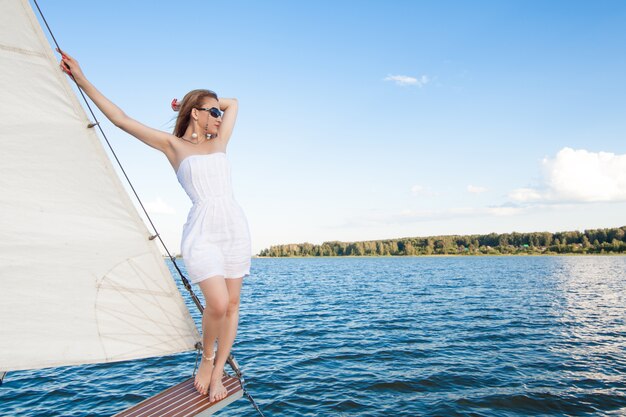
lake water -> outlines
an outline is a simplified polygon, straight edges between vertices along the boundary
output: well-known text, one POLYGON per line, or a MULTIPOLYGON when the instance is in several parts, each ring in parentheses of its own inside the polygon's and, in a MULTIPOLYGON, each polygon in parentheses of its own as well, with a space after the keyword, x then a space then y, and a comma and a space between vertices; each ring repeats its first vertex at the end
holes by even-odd
MULTIPOLYGON (((267 416, 626 416, 626 257, 588 257, 457 257, 253 259, 252 275, 244 282, 239 333, 233 351, 248 380, 247 387, 267 416)), ((0 416, 110 416, 192 375, 196 353, 183 354, 123 363, 30 371, 10 372, 0 391, 0 416)), ((217 414, 225 416, 256 416, 248 400, 241 399, 217 414)), ((199 321, 194 305, 189 302, 190 310, 199 321)))

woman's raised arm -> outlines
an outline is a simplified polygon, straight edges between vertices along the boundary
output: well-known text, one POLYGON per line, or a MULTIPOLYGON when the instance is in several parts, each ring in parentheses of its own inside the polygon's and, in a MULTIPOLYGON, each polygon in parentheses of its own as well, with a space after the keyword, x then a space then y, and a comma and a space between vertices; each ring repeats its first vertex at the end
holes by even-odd
POLYGON ((234 98, 219 98, 219 104, 220 108, 224 113, 222 117, 222 122, 218 129, 218 140, 220 140, 227 144, 231 136, 235 123, 237 117, 238 109, 238 100, 234 98))
POLYGON ((64 52, 57 49, 62 56, 62 60, 60 64, 61 69, 67 74, 73 77, 79 87, 83 90, 102 112, 113 124, 152 147, 167 154, 172 150, 171 140, 174 136, 169 133, 148 127, 128 116, 117 106, 96 89, 85 77, 77 61, 64 52))

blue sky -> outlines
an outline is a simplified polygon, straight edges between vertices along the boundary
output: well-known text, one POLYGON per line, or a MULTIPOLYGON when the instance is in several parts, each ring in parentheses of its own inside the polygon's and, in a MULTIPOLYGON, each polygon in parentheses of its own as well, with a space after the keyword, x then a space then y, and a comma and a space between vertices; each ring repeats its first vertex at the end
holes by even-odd
MULTIPOLYGON (((334 1, 122 2, 39 1, 62 47, 77 58, 93 83, 131 116, 156 128, 172 131, 174 114, 168 102, 194 88, 211 88, 223 97, 238 97, 240 105, 239 119, 228 149, 236 198, 248 216, 254 253, 273 244, 343 240, 364 240, 415 236, 522 231, 557 231, 626 225, 626 37, 626 3, 619 1, 473 1, 334 1)), ((169 246, 177 253, 181 232, 190 204, 165 157, 106 123, 106 131, 169 246)))

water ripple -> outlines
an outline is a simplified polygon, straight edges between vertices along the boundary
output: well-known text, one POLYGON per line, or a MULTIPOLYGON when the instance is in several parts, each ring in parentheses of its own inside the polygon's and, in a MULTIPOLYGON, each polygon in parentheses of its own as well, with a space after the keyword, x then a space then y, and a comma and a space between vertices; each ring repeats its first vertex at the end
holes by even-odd
MULTIPOLYGON (((442 258, 355 258, 253 259, 252 275, 246 279, 242 295, 240 328, 233 351, 245 372, 249 390, 268 416, 549 416, 626 415, 626 257, 488 257, 442 258)), ((195 358, 194 352, 129 362, 9 373, 5 385, 0 388, 0 416, 107 416, 154 395, 192 374, 195 358)), ((232 416, 255 416, 248 402, 241 399, 221 414, 232 416)), ((187 300, 198 326, 201 317, 187 300)))

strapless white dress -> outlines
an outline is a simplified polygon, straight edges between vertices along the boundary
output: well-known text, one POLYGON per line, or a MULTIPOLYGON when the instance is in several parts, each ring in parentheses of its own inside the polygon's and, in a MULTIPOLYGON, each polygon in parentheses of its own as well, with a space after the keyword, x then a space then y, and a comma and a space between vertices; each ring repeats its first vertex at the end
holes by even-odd
POLYGON ((193 204, 183 229, 181 244, 181 251, 191 283, 196 283, 213 276, 219 275, 225 278, 238 278, 249 275, 251 262, 251 241, 247 219, 242 209, 235 199, 232 188, 230 164, 224 152, 217 152, 208 154, 191 155, 181 162, 177 172, 177 177, 193 204))

